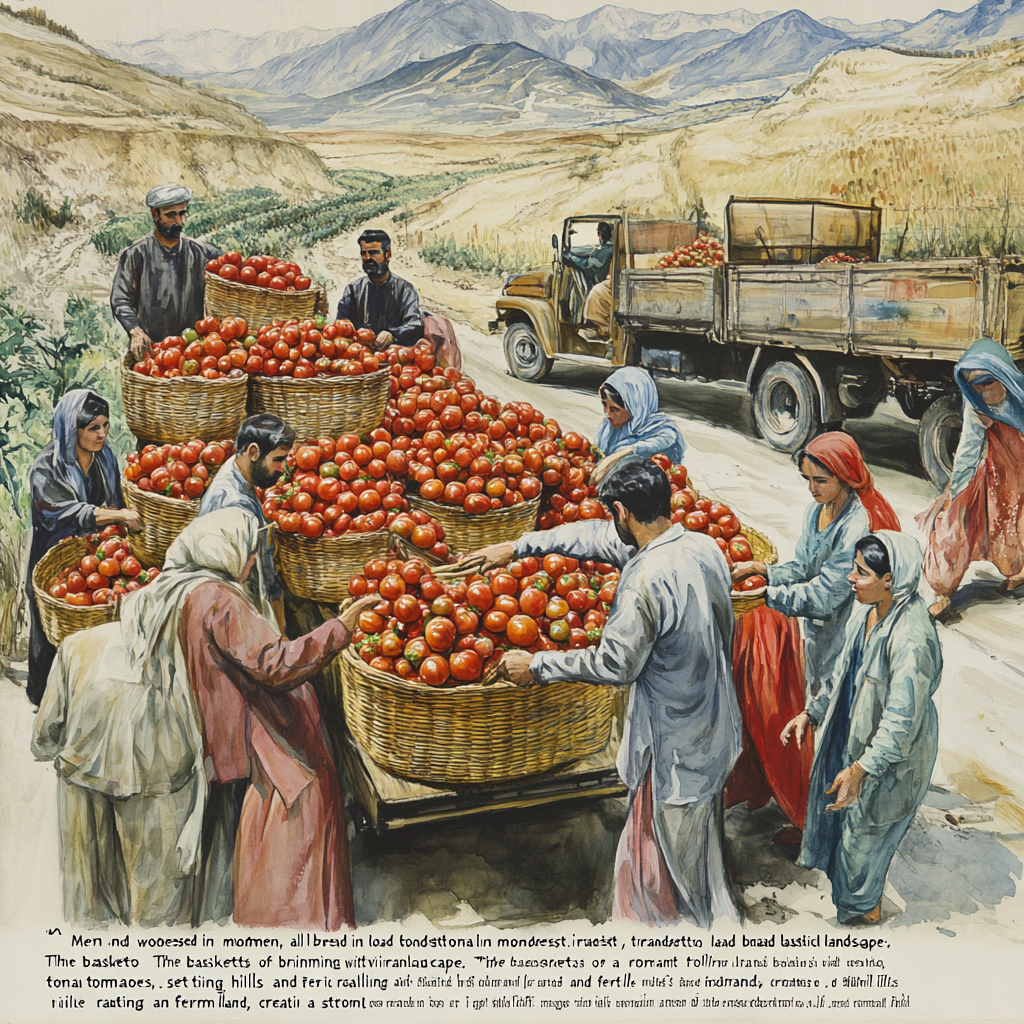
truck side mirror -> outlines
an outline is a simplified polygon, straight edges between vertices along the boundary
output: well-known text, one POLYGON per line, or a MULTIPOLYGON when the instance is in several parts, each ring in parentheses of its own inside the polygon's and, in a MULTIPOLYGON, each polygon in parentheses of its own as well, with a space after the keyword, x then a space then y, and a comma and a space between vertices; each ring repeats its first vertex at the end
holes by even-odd
POLYGON ((553 233, 551 237, 551 244, 553 249, 557 250, 559 245, 558 235, 553 233))

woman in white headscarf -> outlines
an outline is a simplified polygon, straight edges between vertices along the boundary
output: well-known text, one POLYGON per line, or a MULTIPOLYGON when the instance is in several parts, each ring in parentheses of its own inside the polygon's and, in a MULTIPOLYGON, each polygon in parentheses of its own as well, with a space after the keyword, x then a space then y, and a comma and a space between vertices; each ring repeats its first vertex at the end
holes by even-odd
POLYGON ((923 552, 915 538, 884 529, 861 539, 856 545, 853 569, 849 577, 857 603, 848 620, 845 643, 827 688, 781 733, 784 746, 792 735, 800 747, 809 724, 818 726, 806 818, 799 864, 824 870, 831 880, 839 923, 878 922, 887 871, 897 848, 926 795, 937 753, 938 719, 932 696, 940 683, 943 660, 937 630, 919 590, 923 552))
MULTIPOLYGON (((98 922, 113 920, 149 926, 190 922, 194 917, 193 898, 201 862, 202 825, 209 787, 200 703, 196 700, 180 635, 184 609, 192 594, 214 587, 251 609, 245 581, 253 566, 260 523, 249 513, 230 507, 193 521, 169 548, 163 573, 149 586, 124 599, 120 621, 74 634, 62 642, 35 725, 32 748, 38 760, 54 760, 60 781, 59 803, 65 914, 71 921, 98 922)), ((250 614, 269 629, 265 619, 253 608, 250 614)), ((309 675, 321 665, 313 662, 309 675)))
POLYGON ((228 510, 194 521, 169 548, 164 571, 151 585, 123 599, 121 621, 73 634, 61 644, 35 725, 32 749, 38 760, 54 760, 61 783, 59 797, 65 913, 69 921, 115 920, 146 926, 189 922, 192 890, 199 857, 201 826, 207 791, 200 720, 177 634, 183 601, 199 585, 213 580, 240 593, 259 525, 254 517, 236 510, 228 510))

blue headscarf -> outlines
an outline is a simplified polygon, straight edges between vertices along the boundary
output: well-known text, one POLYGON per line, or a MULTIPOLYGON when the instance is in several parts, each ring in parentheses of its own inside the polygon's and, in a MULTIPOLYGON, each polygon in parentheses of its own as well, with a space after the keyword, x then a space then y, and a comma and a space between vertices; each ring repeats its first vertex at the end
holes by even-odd
POLYGON ((624 367, 612 374, 604 383, 617 391, 622 398, 624 407, 630 412, 630 419, 620 428, 614 428, 606 416, 600 425, 595 444, 607 457, 623 447, 640 445, 642 449, 636 453, 645 457, 661 452, 673 459, 673 463, 681 463, 685 452, 685 442, 670 417, 659 411, 659 397, 654 381, 646 371, 633 367, 624 367), (643 442, 663 441, 656 451, 645 452, 643 442))
MULTIPOLYGON (((86 476, 77 461, 77 420, 89 397, 102 401, 106 401, 92 389, 76 389, 66 393, 60 400, 54 410, 52 463, 54 474, 64 483, 73 490, 79 501, 85 502, 89 501, 86 476)), ((107 442, 95 456, 103 476, 108 494, 116 494, 118 487, 118 470, 116 458, 107 442)))
MULTIPOLYGON (((954 371, 955 380, 965 399, 977 412, 997 421, 1004 423, 1024 434, 1024 375, 1017 369, 1009 352, 995 341, 986 338, 978 341, 971 346, 956 365, 954 371), (972 385, 979 383, 979 379, 969 383, 966 378, 967 372, 982 370, 989 378, 1003 384, 1007 393, 1006 399, 997 405, 988 406, 972 385)), ((983 378, 981 382, 991 382, 983 378)))

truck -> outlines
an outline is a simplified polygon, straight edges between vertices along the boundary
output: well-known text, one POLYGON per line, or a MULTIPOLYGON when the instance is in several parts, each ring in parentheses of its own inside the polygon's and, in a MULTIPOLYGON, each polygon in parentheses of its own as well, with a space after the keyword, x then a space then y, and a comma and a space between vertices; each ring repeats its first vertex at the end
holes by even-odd
POLYGON ((918 426, 921 465, 939 489, 947 482, 960 433, 962 401, 952 375, 956 361, 974 341, 987 336, 1002 343, 1019 365, 1024 356, 1024 256, 879 261, 881 208, 817 199, 730 197, 725 210, 724 262, 716 266, 669 266, 666 256, 698 239, 698 223, 635 218, 624 212, 567 217, 560 236, 552 234, 552 264, 509 276, 497 301, 493 332, 504 326, 504 353, 510 371, 521 380, 540 381, 558 359, 614 368, 628 364, 686 380, 742 382, 751 397, 755 430, 776 450, 795 454, 820 430, 840 428, 846 420, 868 417, 890 395, 918 426), (612 314, 607 337, 589 328, 583 317, 587 291, 594 283, 565 256, 585 256, 598 244, 597 225, 610 225, 612 314))

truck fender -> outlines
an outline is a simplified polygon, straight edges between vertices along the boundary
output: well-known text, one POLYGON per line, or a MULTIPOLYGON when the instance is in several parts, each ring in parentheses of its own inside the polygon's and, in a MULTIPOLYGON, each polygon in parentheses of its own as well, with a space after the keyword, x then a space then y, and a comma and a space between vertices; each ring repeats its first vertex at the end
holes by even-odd
MULTIPOLYGON (((786 356, 798 363, 810 374, 818 393, 821 409, 821 423, 842 422, 844 411, 835 389, 830 390, 823 381, 820 373, 810 358, 803 353, 795 350, 786 350, 786 356)), ((745 383, 748 393, 753 395, 762 371, 771 362, 771 357, 764 357, 765 347, 759 347, 755 352, 747 371, 745 383)))
POLYGON ((551 303, 547 300, 516 296, 502 296, 497 302, 498 319, 510 324, 519 321, 530 321, 546 355, 551 358, 556 358, 558 354, 557 347, 558 329, 551 303))

